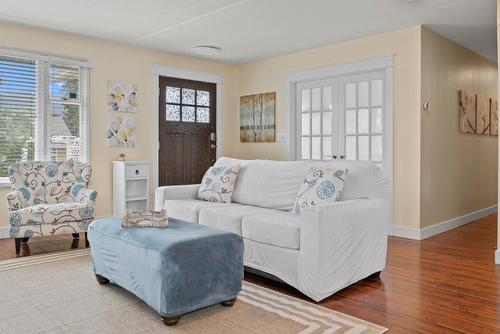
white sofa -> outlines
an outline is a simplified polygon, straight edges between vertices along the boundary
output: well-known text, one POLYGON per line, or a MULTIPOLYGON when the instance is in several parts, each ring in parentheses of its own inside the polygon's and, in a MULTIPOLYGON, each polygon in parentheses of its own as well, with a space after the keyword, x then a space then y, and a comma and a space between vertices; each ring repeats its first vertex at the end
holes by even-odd
POLYGON ((198 185, 191 185, 159 187, 156 191, 155 205, 156 211, 165 208, 169 217, 210 226, 239 234, 243 237, 245 249, 244 261, 245 266, 273 275, 297 289, 314 300, 319 301, 348 286, 384 269, 386 261, 387 241, 389 226, 388 181, 382 178, 379 169, 371 162, 343 161, 323 162, 295 161, 241 160, 222 157, 214 165, 240 163, 242 167, 233 192, 232 204, 224 204, 197 200, 198 185), (349 169, 339 201, 330 204, 307 208, 299 215, 290 212, 299 188, 311 166, 321 166, 326 165, 349 169))

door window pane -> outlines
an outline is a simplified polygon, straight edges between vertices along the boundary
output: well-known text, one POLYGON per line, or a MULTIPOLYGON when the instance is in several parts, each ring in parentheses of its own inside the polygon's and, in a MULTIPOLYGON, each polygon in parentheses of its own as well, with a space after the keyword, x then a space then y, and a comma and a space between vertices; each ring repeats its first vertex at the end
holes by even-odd
POLYGON ((173 105, 167 104, 166 109, 166 120, 169 121, 180 121, 180 106, 178 105, 173 105))
POLYGON ((346 92, 346 98, 345 96, 346 102, 346 108, 355 108, 356 106, 356 84, 354 83, 353 83, 346 84, 346 88, 345 86, 346 92))
POLYGON ((308 89, 303 89, 302 92, 302 111, 309 111, 310 109, 310 90, 308 89))
POLYGON ((331 135, 332 133, 332 112, 323 112, 323 135, 331 135))
POLYGON ((312 142, 312 159, 319 160, 321 159, 321 137, 313 137, 311 138, 312 142))
POLYGON ((180 103, 180 88, 176 87, 171 87, 167 86, 166 89, 166 102, 173 103, 180 103))
POLYGON ((346 159, 349 160, 356 160, 357 156, 357 149, 356 140, 356 136, 346 136, 346 159))
POLYGON ((367 109, 362 109, 358 110, 358 133, 361 134, 368 134, 369 132, 369 110, 367 109))
MULTIPOLYGON (((189 89, 183 88, 182 91, 182 102, 183 104, 187 104, 194 105, 195 103, 195 90, 193 89, 189 89)), ((193 113, 194 115, 194 112, 193 113)))
POLYGON ((302 159, 310 159, 310 137, 302 137, 302 159))
POLYGON ((382 87, 382 80, 374 80, 372 81, 371 82, 371 105, 373 106, 377 106, 382 105, 383 98, 382 87))
POLYGON ((369 160, 369 136, 359 136, 358 139, 358 160, 369 160))
POLYGON ((381 134, 376 136, 372 136, 371 151, 371 160, 376 161, 382 161, 383 159, 382 147, 383 143, 381 134))
POLYGON ((365 82, 359 82, 358 85, 358 106, 362 107, 370 105, 369 104, 369 96, 368 81, 363 81, 365 82))
POLYGON ((323 156, 322 158, 326 160, 328 160, 332 159, 332 137, 323 137, 323 156))
POLYGON ((310 133, 310 115, 312 114, 307 113, 303 113, 302 116, 302 125, 301 123, 302 131, 302 135, 309 135, 310 133))
POLYGON ((319 113, 313 113, 311 114, 312 120, 311 118, 312 128, 312 135, 320 135, 321 133, 321 113, 317 112, 319 113))
POLYGON ((321 109, 321 88, 316 88, 312 89, 312 111, 317 111, 321 109))
POLYGON ((332 87, 323 87, 323 110, 332 110, 332 87))
POLYGON ((187 106, 182 106, 182 121, 185 122, 194 122, 195 120, 195 107, 187 106))
POLYGON ((210 93, 207 91, 197 90, 197 105, 204 106, 209 106, 210 104, 210 93))
POLYGON ((210 123, 209 108, 201 107, 197 107, 197 122, 200 123, 210 123))
POLYGON ((345 125, 346 130, 346 134, 355 134, 356 132, 356 110, 346 110, 346 116, 345 114, 346 123, 346 127, 345 125))
POLYGON ((375 108, 371 110, 371 132, 374 133, 381 133, 383 128, 382 123, 382 108, 375 108))

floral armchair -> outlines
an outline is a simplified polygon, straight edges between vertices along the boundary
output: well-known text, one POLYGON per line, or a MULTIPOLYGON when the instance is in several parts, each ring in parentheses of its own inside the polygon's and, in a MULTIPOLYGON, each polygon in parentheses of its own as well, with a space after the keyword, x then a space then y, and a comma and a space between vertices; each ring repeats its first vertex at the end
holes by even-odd
POLYGON ((16 254, 19 255, 21 241, 26 241, 33 236, 52 236, 56 234, 66 234, 71 233, 76 238, 79 232, 86 232, 88 226, 94 219, 94 208, 97 192, 87 188, 91 175, 91 165, 70 161, 34 161, 17 163, 9 167, 9 175, 12 191, 6 195, 9 209, 10 237, 16 239, 16 254))

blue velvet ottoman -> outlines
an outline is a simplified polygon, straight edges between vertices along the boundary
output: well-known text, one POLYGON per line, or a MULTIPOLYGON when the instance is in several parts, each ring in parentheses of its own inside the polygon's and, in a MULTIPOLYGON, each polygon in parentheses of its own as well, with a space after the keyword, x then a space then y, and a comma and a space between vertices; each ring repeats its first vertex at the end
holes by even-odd
POLYGON ((92 262, 97 280, 101 285, 111 281, 133 293, 158 312, 166 325, 174 325, 179 321, 180 315, 219 303, 231 307, 241 289, 243 274, 243 241, 239 235, 219 230, 206 226, 170 219, 168 228, 121 228, 121 218, 104 218, 91 223, 88 230, 88 238, 90 242, 92 262))

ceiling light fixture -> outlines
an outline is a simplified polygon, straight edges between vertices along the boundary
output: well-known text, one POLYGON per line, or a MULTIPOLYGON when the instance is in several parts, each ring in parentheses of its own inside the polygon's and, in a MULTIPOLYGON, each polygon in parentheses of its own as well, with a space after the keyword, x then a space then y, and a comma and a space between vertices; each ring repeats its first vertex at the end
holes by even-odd
POLYGON ((214 55, 220 52, 221 50, 221 48, 216 46, 204 45, 199 45, 201 46, 196 46, 192 48, 193 52, 198 54, 201 55, 205 55, 207 56, 214 55))

